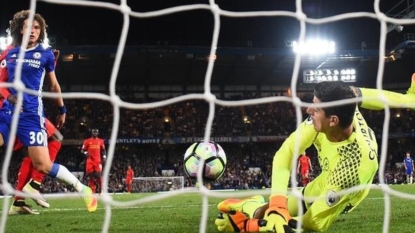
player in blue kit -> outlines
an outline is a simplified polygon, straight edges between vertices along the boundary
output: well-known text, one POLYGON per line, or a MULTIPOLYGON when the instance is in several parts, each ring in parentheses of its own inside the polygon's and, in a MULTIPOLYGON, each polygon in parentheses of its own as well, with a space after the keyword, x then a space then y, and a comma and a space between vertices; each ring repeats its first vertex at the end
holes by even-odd
MULTIPOLYGON (((84 194, 84 201, 89 212, 94 212, 97 207, 97 199, 92 195, 92 191, 89 187, 82 184, 66 167, 52 162, 49 156, 47 145, 47 139, 45 127, 45 119, 43 109, 42 94, 42 90, 44 79, 47 78, 50 85, 50 91, 56 93, 62 93, 54 71, 55 67, 55 61, 53 51, 49 48, 43 46, 43 42, 46 37, 46 23, 43 17, 39 14, 34 14, 34 19, 31 25, 29 19, 30 11, 26 10, 16 13, 10 23, 9 33, 12 38, 12 44, 13 48, 8 51, 5 61, 0 65, 8 68, 8 82, 15 82, 18 62, 22 62, 21 81, 26 88, 37 93, 23 93, 23 108, 16 110, 20 112, 16 135, 23 144, 28 148, 28 152, 31 159, 36 170, 40 172, 48 175, 74 187, 79 192, 84 194), (22 45, 24 33, 29 33, 29 40, 27 45, 22 45), (25 49, 25 54, 23 59, 19 59, 19 54, 22 49, 25 49)), ((4 102, 2 109, 0 111, 0 146, 8 142, 9 136, 10 126, 18 94, 17 90, 13 88, 9 88, 10 95, 4 102)), ((57 119, 57 127, 59 128, 65 123, 66 111, 62 97, 59 97, 54 99, 60 113, 57 119)))
POLYGON ((407 184, 412 184, 413 182, 413 177, 414 165, 414 161, 410 156, 410 152, 408 152, 407 151, 406 156, 403 162, 404 162, 405 171, 406 171, 407 184))

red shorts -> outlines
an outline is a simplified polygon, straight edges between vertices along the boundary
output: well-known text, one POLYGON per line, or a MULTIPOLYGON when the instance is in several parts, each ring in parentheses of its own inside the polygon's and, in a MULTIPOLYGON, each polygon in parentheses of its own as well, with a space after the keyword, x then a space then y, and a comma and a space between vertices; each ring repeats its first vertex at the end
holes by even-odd
POLYGON ((126 184, 132 184, 132 179, 126 179, 125 183, 126 181, 126 184))
POLYGON ((95 172, 102 172, 102 167, 101 163, 98 163, 94 161, 92 161, 88 159, 87 158, 86 167, 86 174, 89 174, 95 172))
POLYGON ((301 169, 301 173, 299 174, 305 175, 309 173, 309 169, 301 169))
MULTIPOLYGON (((57 130, 55 126, 46 118, 45 119, 45 124, 47 136, 47 138, 51 137, 57 130)), ((14 151, 21 149, 24 146, 18 138, 16 138, 13 150, 14 151)))

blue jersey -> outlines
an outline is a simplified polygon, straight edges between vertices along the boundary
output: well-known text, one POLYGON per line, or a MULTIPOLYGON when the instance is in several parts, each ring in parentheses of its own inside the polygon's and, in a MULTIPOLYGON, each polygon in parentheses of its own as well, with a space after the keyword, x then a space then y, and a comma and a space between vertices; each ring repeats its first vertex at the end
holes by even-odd
POLYGON ((413 167, 412 168, 413 160, 411 157, 406 157, 404 160, 404 161, 407 171, 412 171, 413 167))
MULTIPOLYGON (((53 72, 55 67, 54 54, 50 48, 44 48, 40 43, 36 46, 26 50, 25 56, 22 60, 21 80, 24 84, 26 88, 36 92, 36 94, 28 93, 23 93, 23 102, 22 111, 19 115, 19 119, 16 136, 20 139, 24 146, 47 146, 47 139, 45 127, 45 120, 43 112, 42 90, 44 79, 47 73, 53 72)), ((18 58, 21 47, 16 47, 9 50, 8 51, 5 58, 6 62, 2 61, 1 68, 7 68, 8 76, 8 82, 14 82, 16 77, 16 71, 18 60, 18 58)), ((11 119, 11 114, 14 110, 14 105, 6 100, 3 104, 2 111, 0 111, 0 132, 3 136, 5 143, 7 143, 9 136, 9 130, 11 119)), ((13 88, 9 88, 10 95, 17 95, 17 91, 13 88)))
MULTIPOLYGON (((22 60, 23 63, 21 76, 21 80, 25 85, 26 88, 37 92, 37 95, 27 93, 23 93, 23 104, 22 108, 24 113, 33 113, 40 116, 43 116, 42 87, 46 73, 54 71, 55 65, 54 54, 50 48, 44 48, 40 43, 35 47, 27 50, 23 59, 22 60)), ((8 71, 8 82, 14 82, 16 75, 16 70, 18 58, 21 47, 19 46, 9 50, 6 59, 6 63, 8 71)), ((3 107, 13 110, 14 106, 6 101, 3 107)), ((10 94, 15 96, 18 92, 13 88, 9 88, 10 94)))

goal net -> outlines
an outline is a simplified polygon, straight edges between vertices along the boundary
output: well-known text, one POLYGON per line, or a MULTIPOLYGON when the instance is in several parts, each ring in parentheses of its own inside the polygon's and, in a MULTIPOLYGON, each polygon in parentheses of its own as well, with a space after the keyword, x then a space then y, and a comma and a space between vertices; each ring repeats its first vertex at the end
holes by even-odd
POLYGON ((171 177, 137 177, 133 178, 133 192, 145 193, 148 192, 163 192, 170 191, 179 190, 184 188, 184 177, 182 176, 175 176, 171 177))
MULTIPOLYGON (((109 130, 111 132, 109 142, 106 164, 111 165, 115 159, 115 150, 120 123, 126 120, 121 118, 120 109, 141 110, 162 107, 189 100, 204 100, 208 105, 208 110, 203 139, 209 142, 216 110, 220 107, 254 106, 278 102, 288 102, 295 106, 295 118, 290 120, 296 121, 297 127, 303 120, 303 113, 302 108, 310 105, 301 101, 297 94, 301 62, 301 53, 295 56, 289 87, 292 96, 275 96, 251 99, 233 100, 225 100, 217 98, 212 89, 212 75, 214 71, 221 26, 223 18, 246 18, 251 21, 260 18, 285 17, 299 21, 300 29, 297 37, 298 41, 306 41, 306 28, 310 25, 328 24, 338 21, 365 17, 377 19, 380 24, 379 58, 376 85, 377 90, 382 88, 387 29, 389 24, 398 25, 406 25, 415 23, 413 19, 400 19, 389 17, 379 9, 380 0, 374 0, 373 5, 374 12, 358 12, 344 13, 322 18, 307 17, 302 7, 303 2, 299 0, 295 1, 295 9, 291 11, 264 9, 260 11, 237 11, 227 10, 220 4, 212 0, 207 3, 182 5, 142 12, 130 8, 126 0, 121 0, 119 4, 100 1, 68 0, 30 0, 30 10, 36 11, 39 2, 61 6, 83 6, 88 9, 95 8, 112 10, 122 14, 123 20, 117 29, 121 29, 116 53, 112 55, 114 59, 107 94, 76 92, 62 93, 63 99, 87 99, 105 101, 112 105, 113 111, 113 121, 109 130), (188 91, 182 95, 150 103, 140 103, 123 101, 117 94, 117 78, 121 76, 119 73, 121 61, 124 54, 129 30, 137 30, 129 27, 131 18, 149 19, 156 17, 164 17, 172 14, 189 12, 191 11, 205 11, 212 14, 213 26, 207 68, 203 85, 203 93, 192 93, 188 91)), ((134 192, 159 192, 169 191, 168 195, 178 195, 184 192, 184 177, 158 177, 134 178, 134 192)), ((256 194, 269 195, 270 190, 255 190, 247 192, 226 192, 220 193, 212 191, 201 185, 196 191, 202 198, 203 204, 200 210, 200 221, 192 224, 199 224, 199 232, 206 232, 207 224, 213 224, 209 219, 208 208, 214 208, 209 202, 209 198, 216 197, 227 198, 232 197, 236 198, 245 197, 256 194)), ((414 196, 394 191, 387 186, 370 186, 374 189, 379 189, 383 190, 384 210, 383 233, 389 232, 391 207, 391 194, 408 199, 414 199, 414 196)), ((382 132, 382 140, 379 158, 380 164, 378 175, 380 183, 384 185, 386 155, 388 146, 388 131, 390 115, 389 108, 385 109, 385 128, 382 132)), ((119 207, 125 207, 125 203, 115 202, 109 194, 105 193, 99 197, 105 206, 105 217, 101 232, 109 232, 113 215, 112 208, 119 207)), ((11 195, 16 193, 7 179, 12 152, 12 143, 8 144, 2 170, 2 193, 11 195)), ((5 232, 6 226, 8 220, 7 213, 9 202, 5 198, 0 229, 0 233, 5 232)), ((105 166, 103 173, 103 189, 108 190, 111 166, 105 166)), ((160 199, 166 198, 166 194, 157 194, 153 199, 145 199, 149 202, 160 199)), ((12 84, 21 93, 22 86, 20 82, 12 84)), ((11 134, 16 134, 16 124, 11 124, 11 134)), ((53 94, 45 92, 43 96, 47 98, 57 97, 53 94)), ((291 183, 296 184, 295 180, 295 168, 293 170, 291 183)), ((299 197, 302 195, 294 189, 293 194, 299 197)), ((364 187, 354 187, 350 192, 364 187)), ((326 7, 316 3, 318 8, 326 7)), ((266 38, 272 33, 267 31, 266 38)), ((72 25, 78 28, 84 25, 72 25)), ((333 106, 339 103, 334 103, 326 106, 333 106)), ((198 182, 203 183, 200 176, 198 182)), ((365 224, 361 221, 355 224, 365 224)), ((98 76, 94 72, 91 76, 98 76)), ((49 22, 55 19, 48 18, 49 22)), ((336 1, 329 1, 336 4, 336 1)), ((104 13, 102 17, 106 17, 104 13)))

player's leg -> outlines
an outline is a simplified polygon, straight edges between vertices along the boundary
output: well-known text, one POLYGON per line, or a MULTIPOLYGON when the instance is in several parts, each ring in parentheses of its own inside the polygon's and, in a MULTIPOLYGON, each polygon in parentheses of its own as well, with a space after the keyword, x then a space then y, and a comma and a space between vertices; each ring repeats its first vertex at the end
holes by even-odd
POLYGON ((94 173, 95 175, 96 185, 99 187, 97 191, 101 192, 100 193, 104 192, 102 190, 103 185, 102 184, 102 166, 100 162, 99 164, 95 164, 94 168, 95 172, 94 173))
POLYGON ((253 218, 258 208, 266 204, 264 197, 261 195, 257 195, 243 199, 237 199, 233 198, 227 199, 221 202, 217 205, 218 210, 221 212, 226 213, 241 212, 247 215, 251 218, 253 218))
MULTIPOLYGON (((16 140, 15 144, 14 149, 13 148, 14 153, 20 153, 26 156, 23 159, 18 172, 16 188, 17 191, 23 191, 23 188, 30 179, 30 175, 31 171, 33 168, 31 159, 28 156, 27 148, 22 146, 24 145, 17 139, 16 140)), ((18 202, 24 202, 26 198, 16 195, 14 197, 14 204, 18 202)))
POLYGON ((129 179, 125 182, 127 182, 127 192, 130 193, 132 192, 132 181, 133 180, 129 179))
POLYGON ((50 159, 46 139, 46 133, 39 124, 45 118, 38 116, 32 116, 34 115, 27 116, 21 113, 18 126, 17 135, 24 145, 28 147, 29 156, 32 160, 33 165, 35 169, 44 174, 46 174, 63 182, 74 187, 76 191, 85 194, 83 197, 87 207, 88 211, 92 212, 96 210, 97 206, 97 199, 93 196, 90 188, 82 184, 66 167, 56 163, 53 163, 50 159))
POLYGON ((305 185, 307 185, 310 181, 309 170, 307 169, 304 171, 305 175, 305 185))
MULTIPOLYGON (((292 195, 288 195, 287 200, 287 205, 290 215, 296 219, 302 213, 302 227, 304 230, 319 231, 323 231, 327 229, 340 214, 346 209, 349 204, 347 196, 343 198, 338 197, 333 193, 327 190, 322 190, 322 179, 318 177, 306 185, 301 191, 303 198, 299 199, 292 195)), ((253 217, 259 219, 263 218, 265 212, 268 208, 268 204, 264 204, 257 208, 253 217)), ((359 197, 360 202, 367 194, 361 196, 361 198, 359 197)), ((356 206, 360 203, 359 202, 355 202, 356 206)), ((295 228, 294 223, 291 227, 295 228)))
POLYGON ((97 193, 101 193, 102 191, 102 183, 101 172, 94 171, 92 176, 93 178, 93 180, 95 184, 96 190, 95 188, 96 192, 97 193))
MULTIPOLYGON (((57 154, 61 147, 61 142, 63 139, 62 135, 50 121, 46 119, 46 128, 48 140, 48 148, 50 160, 53 162, 55 161, 57 154)), ((30 175, 30 181, 25 181, 30 183, 26 186, 24 192, 29 193, 35 194, 36 196, 40 196, 40 189, 42 182, 46 175, 32 168, 30 175)), ((49 208, 50 204, 46 202, 43 198, 34 198, 33 200, 39 205, 45 208, 49 208)), ((30 157, 29 159, 26 159, 31 163, 30 157)))
POLYGON ((219 231, 230 232, 258 232, 260 227, 267 223, 261 222, 265 211, 268 207, 268 204, 264 200, 263 196, 259 195, 255 195, 255 196, 243 199, 227 199, 219 203, 217 207, 220 212, 215 222, 216 227, 219 231), (263 208, 265 210, 262 212, 263 208))
MULTIPOLYGON (((30 179, 30 175, 31 171, 33 168, 31 159, 29 157, 25 157, 23 160, 21 165, 19 169, 18 178, 16 188, 17 191, 23 191, 23 188, 30 179)), ((10 207, 8 214, 10 215, 23 214, 39 214, 39 212, 35 210, 32 209, 31 206, 26 204, 25 202, 25 198, 18 195, 14 195, 14 200, 11 206, 10 207)), ((26 148, 23 149, 26 150, 26 148)), ((24 153, 27 154, 27 152, 24 153)))
MULTIPOLYGON (((9 139, 9 135, 10 129, 8 124, 11 120, 11 115, 5 112, 0 112, 0 146, 2 146, 8 143, 9 139)), ((40 214, 36 211, 32 210, 32 208, 23 201, 23 202, 16 203, 16 205, 12 205, 9 210, 9 215, 22 214, 40 214)))
POLYGON ((83 197, 87 208, 89 212, 95 211, 97 207, 97 200, 92 194, 92 190, 88 187, 82 184, 82 182, 77 179, 66 167, 56 163, 52 163, 48 155, 48 151, 47 147, 37 146, 28 147, 29 153, 34 165, 35 169, 42 173, 46 174, 53 178, 57 178, 58 180, 74 187, 76 191, 81 193, 85 195, 83 197))
POLYGON ((88 179, 88 185, 92 191, 92 193, 94 193, 96 192, 95 179, 94 170, 94 166, 91 160, 89 159, 87 159, 86 163, 86 167, 85 172, 88 179))
POLYGON ((88 173, 88 186, 91 188, 92 192, 92 193, 96 193, 96 184, 95 177, 94 175, 90 173, 89 175, 88 173))
POLYGON ((410 184, 411 171, 408 169, 406 174, 406 178, 407 184, 410 184))

